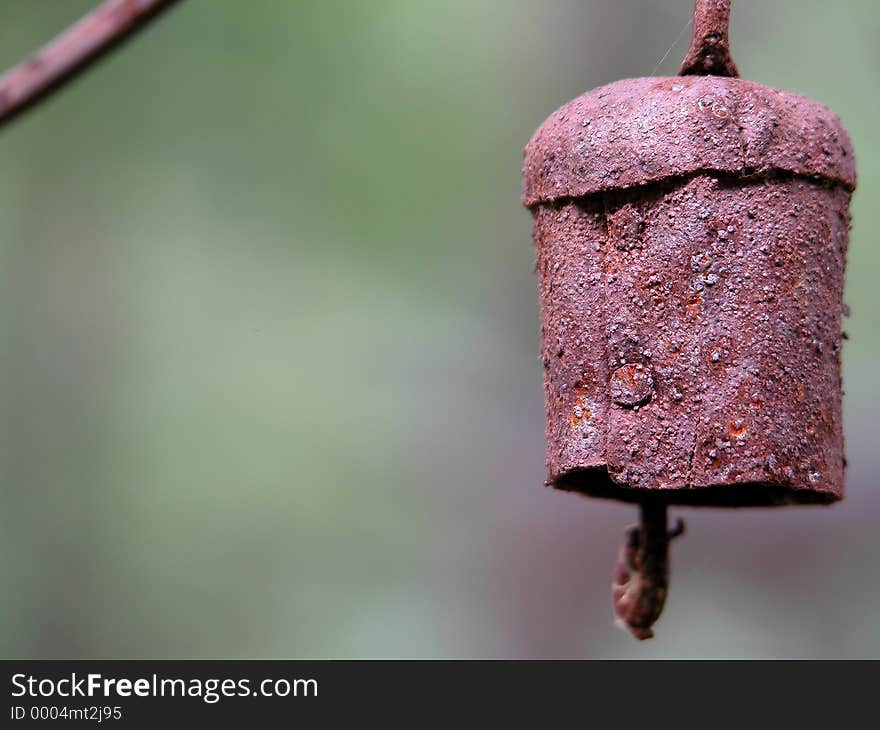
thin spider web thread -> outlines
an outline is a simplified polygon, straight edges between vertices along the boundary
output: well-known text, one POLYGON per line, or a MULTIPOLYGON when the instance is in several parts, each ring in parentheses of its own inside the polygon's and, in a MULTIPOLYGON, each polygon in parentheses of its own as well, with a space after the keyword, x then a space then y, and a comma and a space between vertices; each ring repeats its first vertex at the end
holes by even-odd
POLYGON ((684 34, 692 24, 692 19, 689 19, 681 30, 676 38, 664 54, 660 60, 648 76, 653 76, 680 41, 684 34))

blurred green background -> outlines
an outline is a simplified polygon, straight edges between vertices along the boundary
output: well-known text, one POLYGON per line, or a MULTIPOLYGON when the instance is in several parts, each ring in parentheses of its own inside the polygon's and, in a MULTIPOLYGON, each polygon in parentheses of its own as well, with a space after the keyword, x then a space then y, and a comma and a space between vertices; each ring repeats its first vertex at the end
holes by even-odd
MULTIPOLYGON (((522 148, 537 125, 556 107, 589 88, 626 76, 650 75, 677 36, 678 43, 654 73, 674 75, 687 43, 691 0, 258 0, 187 0, 116 55, 0 134, 0 363, 2 502, 0 513, 0 656, 16 657, 880 657, 880 491, 877 487, 878 246, 880 167, 876 131, 880 110, 880 11, 873 0, 734 2, 733 53, 744 77, 805 94, 834 108, 851 132, 859 161, 846 297, 852 308, 845 356, 848 497, 836 507, 689 512, 689 536, 674 546, 672 590, 655 640, 640 644, 612 625, 609 578, 622 528, 635 518, 632 507, 544 490, 543 395, 530 216, 519 203, 522 148)), ((0 65, 11 65, 92 6, 87 0, 4 0, 0 6, 0 65)))

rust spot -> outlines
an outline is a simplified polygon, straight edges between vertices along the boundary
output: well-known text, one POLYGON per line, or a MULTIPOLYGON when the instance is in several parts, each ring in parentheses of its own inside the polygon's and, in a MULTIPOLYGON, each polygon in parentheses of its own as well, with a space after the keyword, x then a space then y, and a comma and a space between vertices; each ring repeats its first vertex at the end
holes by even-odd
POLYGON ((578 381, 573 388, 576 398, 572 411, 569 417, 570 426, 573 428, 582 422, 590 420, 592 413, 591 409, 587 406, 587 392, 581 381, 578 381))
POLYGON ((590 419, 592 414, 590 410, 586 408, 578 409, 577 407, 570 417, 570 426, 574 427, 583 421, 586 421, 590 419))
POLYGON ((744 435, 748 429, 746 423, 741 419, 736 419, 728 422, 727 427, 729 434, 734 437, 740 437, 744 435))
POLYGON ((694 316, 698 315, 701 311, 703 300, 702 296, 700 292, 695 292, 690 297, 685 307, 685 310, 689 315, 694 316))
POLYGON ((710 255, 705 251, 701 251, 691 257, 691 267, 694 272, 703 272, 707 270, 711 267, 712 261, 710 255))

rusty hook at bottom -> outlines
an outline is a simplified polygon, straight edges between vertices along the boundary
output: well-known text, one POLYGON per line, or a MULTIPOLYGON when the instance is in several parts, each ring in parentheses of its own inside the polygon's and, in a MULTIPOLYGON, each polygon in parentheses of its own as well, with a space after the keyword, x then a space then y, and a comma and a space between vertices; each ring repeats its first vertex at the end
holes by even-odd
POLYGON ((640 503, 640 524, 628 527, 616 564, 612 591, 613 603, 617 624, 628 630, 640 640, 651 638, 654 634, 651 628, 662 612, 668 589, 668 549, 670 540, 684 533, 684 521, 679 517, 671 530, 667 530, 667 503, 660 498, 650 497, 640 503))

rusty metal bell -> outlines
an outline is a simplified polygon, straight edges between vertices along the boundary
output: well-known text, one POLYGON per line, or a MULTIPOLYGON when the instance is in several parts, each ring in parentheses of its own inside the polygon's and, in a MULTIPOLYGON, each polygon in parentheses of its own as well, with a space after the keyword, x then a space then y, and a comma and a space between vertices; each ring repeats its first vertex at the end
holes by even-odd
POLYGON ((542 357, 545 370, 548 484, 561 489, 643 504, 643 525, 629 536, 615 597, 619 600, 635 575, 654 586, 653 603, 640 593, 618 608, 618 619, 643 639, 665 599, 665 505, 753 506, 832 502, 843 497, 844 481, 840 359, 843 279, 849 227, 849 201, 856 182, 852 144, 839 119, 828 109, 803 97, 738 78, 726 40, 730 0, 696 0, 691 50, 678 77, 628 79, 597 88, 561 107, 542 124, 525 149, 523 200, 533 214, 540 288, 542 357))

